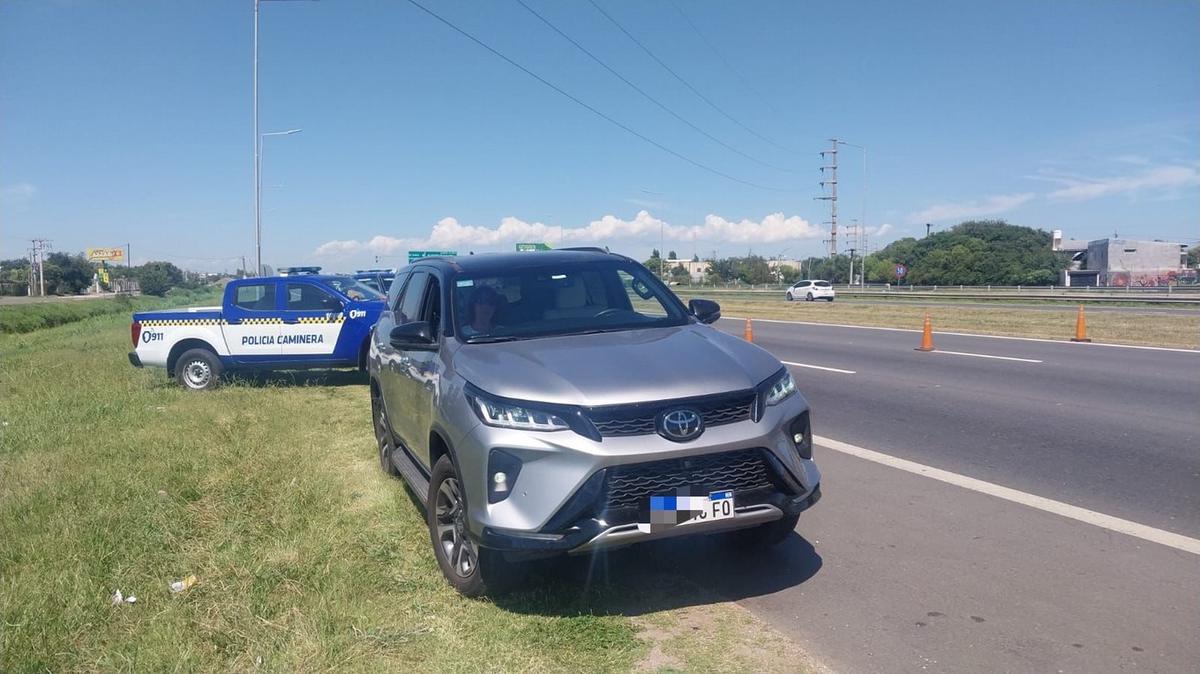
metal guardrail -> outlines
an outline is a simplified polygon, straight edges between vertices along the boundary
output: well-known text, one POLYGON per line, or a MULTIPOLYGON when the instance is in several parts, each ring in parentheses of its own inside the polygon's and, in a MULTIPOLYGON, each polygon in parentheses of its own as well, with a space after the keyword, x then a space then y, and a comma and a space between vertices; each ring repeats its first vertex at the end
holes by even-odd
MULTIPOLYGON (((1117 288, 1042 286, 892 286, 881 284, 869 284, 864 286, 834 285, 835 290, 839 295, 853 297, 948 299, 1001 300, 1052 300, 1076 302, 1125 302, 1155 304, 1200 304, 1200 286, 1131 287, 1117 288)), ((683 292, 781 294, 790 286, 778 284, 687 285, 675 286, 674 290, 683 292)))

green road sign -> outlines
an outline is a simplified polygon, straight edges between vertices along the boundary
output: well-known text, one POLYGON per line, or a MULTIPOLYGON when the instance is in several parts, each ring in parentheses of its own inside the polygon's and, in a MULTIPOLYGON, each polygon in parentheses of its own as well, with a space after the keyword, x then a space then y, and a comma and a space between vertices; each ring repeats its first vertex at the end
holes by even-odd
POLYGON ((412 263, 420 259, 430 257, 452 257, 457 255, 457 251, 408 251, 408 262, 412 263))
POLYGON ((516 243, 516 252, 550 251, 551 247, 545 243, 516 243))

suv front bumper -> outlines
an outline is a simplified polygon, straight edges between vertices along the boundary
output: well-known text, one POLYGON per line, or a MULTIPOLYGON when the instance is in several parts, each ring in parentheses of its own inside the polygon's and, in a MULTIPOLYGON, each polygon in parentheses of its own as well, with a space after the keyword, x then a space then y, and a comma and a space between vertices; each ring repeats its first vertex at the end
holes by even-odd
POLYGON ((820 497, 820 474, 812 460, 801 458, 791 440, 791 423, 807 411, 807 404, 799 394, 765 411, 759 422, 747 420, 710 427, 697 440, 679 444, 651 434, 592 440, 570 431, 543 433, 499 429, 479 424, 455 443, 459 469, 467 493, 469 534, 483 547, 515 552, 582 552, 621 546, 652 539, 744 528, 795 515, 812 506, 820 497), (675 487, 697 487, 735 490, 735 516, 724 520, 686 523, 652 533, 639 530, 632 499, 673 493, 675 487), (488 503, 488 455, 495 448, 522 461, 510 495, 497 503, 488 503), (619 480, 620 499, 613 495, 619 480), (747 479, 745 470, 757 471, 747 479))

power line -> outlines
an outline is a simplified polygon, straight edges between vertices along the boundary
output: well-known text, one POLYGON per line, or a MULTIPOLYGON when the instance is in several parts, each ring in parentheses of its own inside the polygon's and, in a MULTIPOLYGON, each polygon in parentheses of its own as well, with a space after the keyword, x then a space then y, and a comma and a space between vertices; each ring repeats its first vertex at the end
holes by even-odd
POLYGON ((761 160, 719 139, 682 116, 655 98, 611 67, 581 44, 572 38, 550 21, 532 8, 522 0, 514 0, 526 10, 598 64, 658 107, 703 136, 729 150, 757 164, 780 171, 791 173, 798 173, 798 171, 761 160))
POLYGON ((756 95, 773 113, 780 114, 770 102, 769 98, 764 95, 747 80, 738 69, 734 67, 716 46, 704 34, 674 0, 669 0, 671 4, 682 17, 692 30, 717 58, 723 62, 727 69, 735 75, 747 89, 756 95))
POLYGON ((759 139, 785 152, 794 153, 794 151, 779 144, 751 128, 734 117, 703 94, 690 83, 672 69, 626 29, 615 19, 601 8, 594 0, 587 0, 590 4, 657 63, 708 105, 734 123, 759 139))
POLYGON ((654 140, 618 121, 571 94, 520 64, 415 0, 406 0, 411 4, 450 28, 536 80, 589 111, 630 134, 681 160, 703 170, 735 182, 759 189, 778 192, 793 192, 794 190, 763 185, 736 177, 688 157, 654 140))

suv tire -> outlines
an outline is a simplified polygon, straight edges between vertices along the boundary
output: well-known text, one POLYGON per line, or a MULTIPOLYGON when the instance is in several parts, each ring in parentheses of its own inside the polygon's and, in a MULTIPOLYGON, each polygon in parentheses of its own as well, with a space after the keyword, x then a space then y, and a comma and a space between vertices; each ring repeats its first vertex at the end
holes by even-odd
POLYGON ((814 301, 814 297, 812 293, 810 292, 809 292, 806 297, 806 301, 810 302, 814 301))
POLYGON ((785 516, 777 520, 746 529, 735 531, 731 534, 736 547, 741 548, 759 549, 774 546, 784 541, 795 529, 799 520, 799 515, 785 516))
POLYGON ((791 291, 786 292, 786 298, 788 302, 794 301, 794 297, 791 291))
POLYGON ((494 596, 505 592, 516 581, 518 568, 496 551, 478 546, 468 537, 466 519, 467 505, 465 492, 461 487, 456 470, 449 456, 444 454, 434 465, 427 497, 426 518, 435 557, 447 582, 466 597, 479 597, 486 594, 494 596))
POLYGON ((396 448, 385 409, 382 402, 382 397, 373 382, 371 388, 371 397, 372 417, 381 468, 389 476, 398 477, 400 473, 393 460, 393 454, 396 448))
POLYGON ((178 384, 190 390, 211 390, 217 386, 223 369, 220 359, 213 352, 206 349, 191 349, 180 355, 175 364, 175 378, 178 384))

